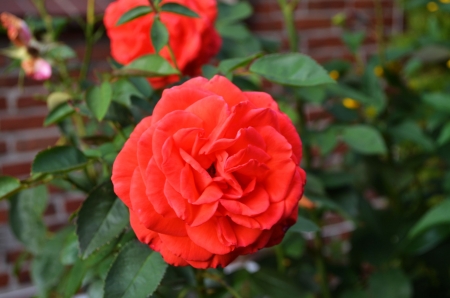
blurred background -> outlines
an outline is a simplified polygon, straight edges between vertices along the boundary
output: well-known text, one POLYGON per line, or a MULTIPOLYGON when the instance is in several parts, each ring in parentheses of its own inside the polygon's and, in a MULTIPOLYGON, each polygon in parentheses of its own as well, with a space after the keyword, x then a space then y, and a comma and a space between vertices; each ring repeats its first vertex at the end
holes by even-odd
MULTIPOLYGON (((403 1, 381 0, 301 0, 295 12, 295 22, 299 39, 300 52, 311 56, 326 67, 332 77, 339 81, 352 68, 354 73, 363 75, 363 65, 371 65, 370 72, 381 78, 387 70, 376 67, 380 61, 370 62, 370 56, 382 54, 390 62, 389 67, 396 69, 398 61, 402 61, 401 73, 407 78, 406 85, 417 92, 443 89, 450 75, 449 51, 450 1, 441 0, 436 2, 417 0, 403 1)), ((48 112, 45 101, 34 100, 45 94, 45 88, 38 82, 27 79, 18 81, 18 73, 9 70, 11 61, 0 55, 0 175, 23 177, 29 175, 31 163, 37 152, 56 143, 59 137, 57 128, 53 126, 43 128, 42 124, 48 112)), ((223 26, 218 29, 224 39, 224 46, 219 57, 239 57, 275 47, 288 50, 287 34, 284 27, 282 14, 276 0, 251 0, 252 14, 236 27, 230 28, 223 26)), ((8 208, 6 200, 0 203, 0 298, 29 297, 34 291, 27 266, 22 264, 24 260, 23 249, 13 236, 8 226, 8 208)), ((47 0, 46 5, 49 13, 59 17, 61 32, 60 39, 74 49, 80 60, 84 54, 84 37, 77 20, 85 16, 86 0, 47 0)), ((357 110, 370 120, 370 109, 359 110, 358 94, 334 90, 333 98, 339 98, 339 111, 326 109, 323 99, 307 100, 306 111, 306 124, 315 129, 326 127, 332 118, 336 118, 340 121, 347 121, 357 110)), ((354 225, 338 212, 333 211, 321 213, 327 226, 322 231, 330 258, 345 259, 354 225)), ((69 215, 78 209, 85 197, 76 193, 61 192, 56 188, 51 188, 51 200, 45 213, 45 221, 50 230, 56 230, 67 224, 69 215)), ((311 158, 310 169, 331 168, 348 161, 345 147, 328 140, 308 140, 308 146, 318 158, 311 158)), ((42 20, 35 18, 38 14, 31 0, 4 1, 0 2, 0 12, 9 12, 27 20, 34 32, 43 27, 42 20)), ((108 39, 104 35, 95 45, 92 58, 91 70, 100 71, 109 69, 107 61, 110 52, 108 39)), ((322 178, 309 180, 312 197, 322 187, 333 189, 347 184, 318 175, 322 178)), ((379 192, 367 188, 361 191, 374 209, 384 209, 388 203, 381 197, 379 192)), ((358 255, 360 275, 370 274, 374 262, 364 262, 364 257, 358 255)), ((353 201, 360 198, 352 197, 339 202, 340 206, 353 216, 353 201)), ((111 1, 107 0, 96 0, 96 12, 100 15, 111 1)), ((5 48, 10 44, 4 31, 0 31, 0 48, 5 48)), ((294 120, 300 116, 286 105, 286 111, 294 120)), ((279 90, 270 84, 265 84, 265 88, 276 95, 279 90)), ((376 248, 381 242, 371 242, 366 239, 363 243, 376 248)), ((424 147, 428 146, 425 141, 416 139, 416 143, 424 147)), ((448 232, 438 240, 433 240, 435 244, 448 236, 448 232)), ((448 293, 441 290, 442 296, 427 297, 447 297, 448 293)), ((232 4, 240 1, 222 1, 232 4)), ((400 177, 393 174, 389 179, 400 177)), ((376 182, 380 177, 372 177, 376 182)), ((358 248, 364 251, 364 245, 358 248)))

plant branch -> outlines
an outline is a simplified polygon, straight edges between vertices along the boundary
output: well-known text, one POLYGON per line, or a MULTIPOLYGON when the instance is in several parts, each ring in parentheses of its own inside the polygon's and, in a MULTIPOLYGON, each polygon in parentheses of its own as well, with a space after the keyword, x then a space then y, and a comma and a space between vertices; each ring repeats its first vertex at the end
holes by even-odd
POLYGON ((56 36, 54 30, 52 22, 52 17, 48 13, 45 6, 45 0, 32 0, 43 20, 47 31, 49 35, 50 41, 54 41, 56 36))
POLYGON ((299 48, 299 40, 296 29, 294 16, 294 12, 299 0, 294 0, 289 3, 285 0, 277 0, 283 14, 285 25, 288 35, 290 50, 292 52, 298 52, 299 48))
POLYGON ((82 66, 80 72, 80 78, 79 76, 80 81, 85 80, 87 76, 88 71, 93 49, 94 41, 93 34, 94 36, 95 14, 95 0, 88 0, 87 5, 86 20, 87 22, 85 30, 86 45, 85 49, 85 53, 82 66))

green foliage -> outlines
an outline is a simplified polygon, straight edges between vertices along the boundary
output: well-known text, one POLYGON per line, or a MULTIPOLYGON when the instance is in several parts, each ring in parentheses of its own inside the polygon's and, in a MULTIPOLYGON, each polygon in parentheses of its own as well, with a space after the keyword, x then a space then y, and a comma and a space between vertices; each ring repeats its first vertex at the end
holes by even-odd
POLYGON ((152 12, 152 11, 151 7, 147 5, 148 6, 139 6, 135 7, 127 12, 121 16, 116 25, 118 25, 116 26, 122 25, 142 16, 146 15, 152 12))
POLYGON ((195 12, 187 7, 177 3, 173 2, 167 2, 169 3, 164 3, 161 7, 161 11, 164 12, 169 12, 178 14, 186 16, 195 18, 199 18, 199 15, 195 12))

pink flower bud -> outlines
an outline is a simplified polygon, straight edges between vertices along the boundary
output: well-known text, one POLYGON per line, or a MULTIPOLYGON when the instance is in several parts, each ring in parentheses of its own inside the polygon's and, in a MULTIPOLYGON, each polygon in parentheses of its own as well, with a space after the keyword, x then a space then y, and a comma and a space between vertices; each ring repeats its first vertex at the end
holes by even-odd
POLYGON ((21 65, 26 75, 30 77, 35 80, 41 81, 42 80, 46 80, 50 78, 52 73, 51 65, 45 60, 41 58, 29 58, 27 59, 22 61, 21 65))
POLYGON ((31 32, 25 21, 9 13, 4 12, 0 14, 0 21, 2 25, 6 28, 8 36, 12 43, 18 46, 27 46, 31 40, 32 36, 31 32))

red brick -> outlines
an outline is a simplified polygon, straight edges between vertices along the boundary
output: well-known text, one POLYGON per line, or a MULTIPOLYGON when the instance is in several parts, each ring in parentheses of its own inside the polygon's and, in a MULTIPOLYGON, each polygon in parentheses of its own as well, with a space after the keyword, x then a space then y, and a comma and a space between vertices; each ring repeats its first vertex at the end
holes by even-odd
POLYGON ((7 103, 6 98, 2 97, 0 97, 0 110, 3 110, 7 108, 7 103))
POLYGON ((327 28, 331 27, 331 20, 329 19, 299 19, 301 20, 296 20, 295 25, 296 23, 296 28, 301 30, 310 29, 327 28))
POLYGON ((271 12, 280 10, 278 3, 274 2, 256 2, 253 6, 253 10, 255 14, 271 13, 271 12))
POLYGON ((50 146, 54 146, 58 139, 58 137, 50 137, 48 138, 43 138, 27 140, 21 140, 16 143, 16 150, 20 152, 38 150, 44 149, 50 146))
POLYGON ((0 120, 0 131, 15 131, 23 129, 31 128, 35 128, 42 127, 45 117, 44 115, 41 115, 37 116, 10 116, 2 117, 0 120))
POLYGON ((0 140, 0 155, 6 153, 7 151, 7 147, 5 142, 1 142, 0 140))
POLYGON ((253 20, 250 20, 249 24, 249 28, 254 31, 265 31, 278 30, 282 30, 284 27, 283 21, 279 20, 275 21, 265 21, 263 22, 259 21, 257 22, 253 20))
POLYGON ((10 264, 12 264, 16 262, 19 258, 23 252, 22 250, 14 250, 16 251, 11 251, 7 252, 6 257, 6 262, 10 264))
POLYGON ((9 275, 5 273, 1 273, 3 274, 0 274, 0 287, 4 287, 8 285, 9 281, 9 275))
POLYGON ((311 9, 344 9, 346 4, 346 1, 334 0, 329 0, 327 1, 323 1, 319 2, 311 1, 308 3, 308 8, 311 9))
POLYGON ((9 217, 8 215, 8 211, 6 210, 0 210, 0 225, 8 222, 9 217))
POLYGON ((23 108, 41 106, 46 106, 46 102, 42 100, 37 99, 33 97, 21 97, 23 98, 19 98, 17 102, 17 107, 19 108, 23 108))
POLYGON ((78 200, 74 200, 68 201, 65 203, 65 208, 67 212, 69 214, 74 212, 80 208, 84 200, 82 199, 78 200))
POLYGON ((58 224, 54 224, 49 226, 48 228, 50 232, 56 232, 67 226, 67 224, 59 223, 58 224))
POLYGON ((341 38, 337 37, 326 37, 322 38, 312 38, 308 40, 308 45, 310 50, 313 49, 328 47, 333 46, 342 46, 343 44, 341 38))
POLYGON ((20 272, 17 278, 18 278, 19 283, 23 284, 27 284, 31 282, 31 279, 30 274, 28 270, 25 270, 20 272))
MULTIPOLYGON (((361 1, 357 1, 353 2, 353 6, 354 8, 363 9, 373 9, 375 8, 374 3, 375 5, 374 1, 365 1, 359 0, 361 1)), ((383 8, 392 7, 394 3, 391 1, 382 1, 382 6, 383 8)))
POLYGON ((31 162, 23 162, 25 163, 21 163, 10 165, 3 165, 0 169, 0 174, 4 175, 17 176, 28 175, 30 174, 31 166, 31 162))
POLYGON ((46 209, 44 213, 45 216, 53 215, 56 214, 56 210, 54 204, 50 203, 51 204, 48 204, 46 209))

